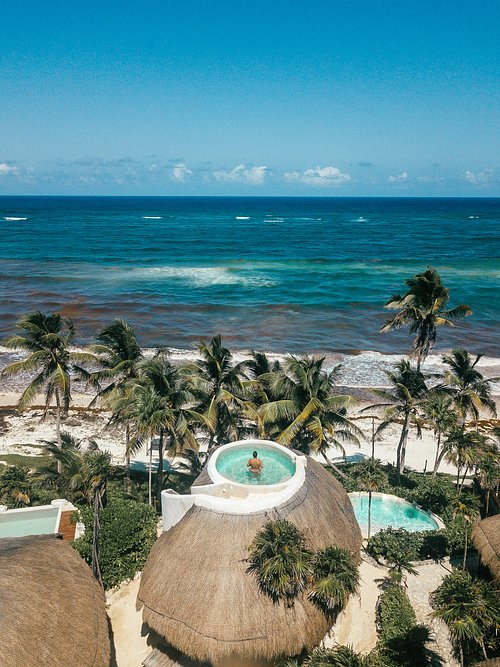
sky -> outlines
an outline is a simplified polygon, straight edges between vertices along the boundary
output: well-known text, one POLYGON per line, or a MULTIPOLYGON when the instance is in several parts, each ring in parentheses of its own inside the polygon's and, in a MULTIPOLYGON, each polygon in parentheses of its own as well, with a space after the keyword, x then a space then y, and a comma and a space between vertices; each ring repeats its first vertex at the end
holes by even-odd
POLYGON ((184 3, 167 0, 87 0, 78 3, 65 0, 2 0, 0 7, 0 194, 403 196, 500 196, 500 43, 498 39, 499 1, 425 0, 388 1, 324 0, 192 0, 184 3))

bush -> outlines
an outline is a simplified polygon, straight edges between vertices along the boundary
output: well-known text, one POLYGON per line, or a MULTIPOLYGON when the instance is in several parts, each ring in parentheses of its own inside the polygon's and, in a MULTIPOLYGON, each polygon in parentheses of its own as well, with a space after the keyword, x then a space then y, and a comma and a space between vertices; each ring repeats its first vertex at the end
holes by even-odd
MULTIPOLYGON (((143 567, 152 546, 156 538, 156 529, 157 517, 153 508, 133 500, 114 498, 100 512, 100 556, 99 560, 103 582, 106 589, 116 586, 126 579, 132 578, 143 567)), ((93 508, 84 506, 81 510, 81 519, 85 526, 85 534, 72 544, 80 555, 90 564, 92 551, 93 513, 93 508)))
POLYGON ((426 475, 420 475, 412 474, 411 477, 416 484, 416 486, 405 493, 405 496, 408 501, 417 503, 424 509, 440 515, 451 505, 456 493, 453 483, 449 479, 440 477, 433 477, 426 475))
POLYGON ((373 557, 377 559, 383 558, 390 559, 391 555, 401 553, 409 554, 410 560, 418 560, 421 546, 422 546, 422 533, 413 533, 401 528, 394 529, 390 527, 380 531, 371 537, 368 541, 366 551, 373 557))
POLYGON ((406 593, 401 586, 391 583, 381 596, 378 609, 378 613, 380 632, 380 641, 386 642, 406 634, 416 625, 416 616, 409 599, 406 593))

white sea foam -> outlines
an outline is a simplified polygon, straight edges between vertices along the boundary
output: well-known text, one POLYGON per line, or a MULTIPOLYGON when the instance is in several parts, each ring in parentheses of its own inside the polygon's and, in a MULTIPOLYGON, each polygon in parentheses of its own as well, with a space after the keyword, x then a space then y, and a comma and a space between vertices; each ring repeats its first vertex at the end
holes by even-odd
POLYGON ((236 216, 235 220, 249 220, 250 218, 250 216, 236 216))
POLYGON ((5 216, 3 219, 6 221, 23 221, 27 220, 27 217, 19 217, 5 216))
POLYGON ((162 216, 142 216, 142 219, 149 220, 157 220, 162 219, 162 216))
POLYGON ((188 283, 197 287, 207 287, 215 285, 242 285, 252 287, 268 287, 274 285, 273 281, 261 275, 242 275, 239 272, 226 267, 173 267, 155 267, 143 269, 136 269, 136 276, 140 273, 146 279, 178 279, 188 283))

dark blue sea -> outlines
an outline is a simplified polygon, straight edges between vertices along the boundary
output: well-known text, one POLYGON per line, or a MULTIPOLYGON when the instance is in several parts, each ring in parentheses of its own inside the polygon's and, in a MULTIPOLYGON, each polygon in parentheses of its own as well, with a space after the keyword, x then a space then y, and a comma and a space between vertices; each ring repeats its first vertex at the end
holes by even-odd
POLYGON ((452 329, 441 331, 438 351, 459 344, 491 356, 500 356, 499 328, 500 312, 500 199, 302 198, 0 197, 0 276, 1 280, 0 335, 11 332, 19 315, 31 310, 59 311, 74 318, 81 343, 89 340, 95 330, 119 315, 134 323, 143 346, 162 344, 180 348, 191 348, 193 341, 221 332, 230 347, 302 353, 370 350, 399 353, 410 349, 407 332, 381 334, 378 330, 389 314, 382 306, 391 295, 404 290, 404 280, 431 264, 438 269, 451 294, 451 306, 465 301, 475 314, 452 329))

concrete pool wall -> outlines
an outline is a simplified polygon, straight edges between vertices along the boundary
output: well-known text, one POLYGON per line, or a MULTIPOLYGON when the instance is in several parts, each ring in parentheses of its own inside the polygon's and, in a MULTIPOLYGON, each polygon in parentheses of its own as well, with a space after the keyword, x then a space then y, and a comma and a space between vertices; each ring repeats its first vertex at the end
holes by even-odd
POLYGON ((48 505, 11 509, 0 505, 0 537, 17 537, 40 534, 61 534, 64 540, 69 541, 75 539, 76 523, 73 522, 73 515, 77 508, 65 499, 55 499, 48 505))

